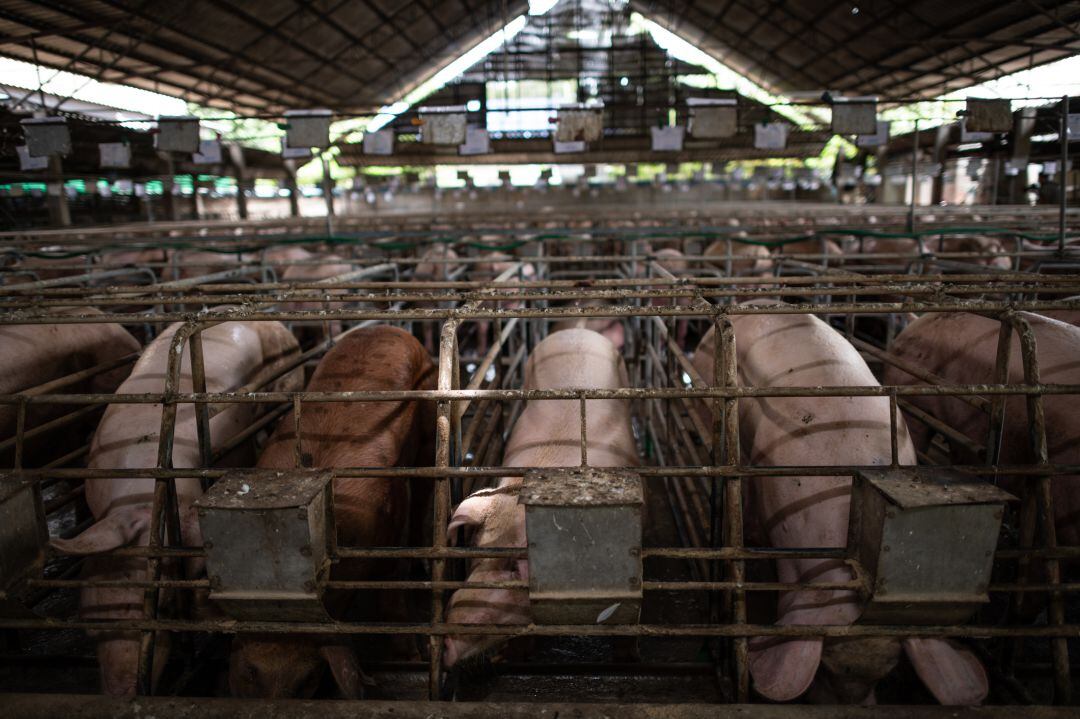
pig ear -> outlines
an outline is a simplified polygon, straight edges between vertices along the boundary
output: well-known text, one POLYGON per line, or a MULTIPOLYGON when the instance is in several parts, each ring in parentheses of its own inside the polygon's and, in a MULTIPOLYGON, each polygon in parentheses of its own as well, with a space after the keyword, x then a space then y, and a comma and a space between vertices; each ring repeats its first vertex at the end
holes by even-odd
POLYGON ((803 694, 813 682, 821 659, 823 643, 822 639, 778 641, 774 638, 760 638, 751 641, 749 651, 749 669, 757 692, 768 699, 779 702, 791 701, 803 694))
POLYGON ((491 498, 484 496, 472 496, 462 501, 455 511, 447 528, 448 537, 452 536, 452 532, 460 526, 482 526, 491 498))
POLYGON ((988 679, 985 669, 979 660, 970 650, 948 640, 910 637, 903 640, 904 649, 917 674, 939 703, 946 705, 979 705, 988 694, 988 679))
POLYGON ((51 540, 51 546, 65 553, 76 555, 89 555, 109 551, 130 544, 149 527, 149 509, 145 507, 128 507, 111 513, 76 537, 69 539, 56 538, 51 540))
POLYGON ((337 686, 343 698, 353 700, 363 698, 364 686, 374 686, 375 682, 362 671, 354 651, 350 647, 338 644, 330 644, 319 647, 320 656, 327 662, 337 686))

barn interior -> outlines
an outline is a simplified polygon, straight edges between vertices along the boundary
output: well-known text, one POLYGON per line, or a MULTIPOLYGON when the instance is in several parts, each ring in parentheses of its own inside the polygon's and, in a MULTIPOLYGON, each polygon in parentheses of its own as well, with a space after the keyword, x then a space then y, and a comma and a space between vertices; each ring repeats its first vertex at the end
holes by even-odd
POLYGON ((690 0, 198 0, 170 5, 129 0, 0 0, 0 710, 5 716, 744 717, 1074 716, 1080 700, 1080 485, 1080 178, 1078 174, 1080 2, 694 1, 690 0))

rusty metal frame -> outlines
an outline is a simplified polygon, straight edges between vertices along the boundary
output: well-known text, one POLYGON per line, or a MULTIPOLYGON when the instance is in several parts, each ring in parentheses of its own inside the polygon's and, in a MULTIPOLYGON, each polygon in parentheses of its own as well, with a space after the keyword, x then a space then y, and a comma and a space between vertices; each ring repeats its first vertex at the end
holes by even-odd
MULTIPOLYGON (((1080 468, 1049 463, 1041 398, 1048 394, 1080 394, 1080 386, 1041 383, 1034 338, 1019 309, 1080 308, 1080 301, 1038 300, 1034 293, 1080 294, 1080 276, 1023 273, 915 276, 835 275, 761 278, 673 277, 650 256, 627 255, 528 257, 546 267, 647 264, 648 277, 580 282, 573 279, 511 280, 519 265, 494 280, 503 290, 490 281, 265 283, 261 285, 159 285, 112 288, 1 287, 0 324, 103 322, 185 321, 174 337, 163 392, 132 395, 59 394, 55 391, 109 364, 0 399, 18 407, 15 468, 0 476, 43 480, 137 476, 155 479, 151 546, 122 548, 108 554, 148 558, 148 580, 100 582, 78 579, 31 579, 27 585, 42 590, 100 585, 141 587, 144 591, 144 619, 107 622, 108 627, 141 631, 140 691, 148 694, 155 635, 159 631, 288 632, 425 635, 430 644, 429 694, 439 699, 442 687, 441 637, 450 634, 648 636, 697 636, 730 639, 735 699, 749 700, 746 641, 749 636, 861 636, 1042 637, 1052 640, 1057 698, 1069 697, 1069 658, 1064 638, 1080 632, 1080 627, 1065 624, 1063 595, 1080 590, 1080 583, 1062 582, 1059 561, 1080 557, 1080 547, 1058 547, 1051 522, 1050 478, 1080 468), (989 591, 1051 595, 1051 612, 1048 626, 857 626, 785 627, 749 625, 746 618, 746 593, 795 589, 805 584, 745 581, 745 562, 794 556, 845 559, 843 549, 784 550, 745 547, 742 534, 742 482, 774 476, 853 474, 859 466, 760 468, 740 463, 737 409, 739 398, 785 396, 887 396, 893 409, 892 460, 897 463, 895 410, 910 396, 953 395, 999 415, 1008 396, 1025 396, 1038 465, 1002 466, 988 450, 986 464, 955 468, 960 472, 1020 476, 1035 483, 1043 531, 1041 545, 998 550, 998 560, 1046 563, 1048 581, 994 584, 989 591), (223 471, 210 468, 209 418, 231 403, 252 401, 280 407, 263 418, 267 424, 283 411, 310 402, 434 400, 438 405, 436 465, 424 468, 346 468, 333 475, 431 479, 436 492, 431 548, 333 548, 337 557, 414 557, 433 561, 430 581, 330 581, 330 587, 415 589, 432 593, 432 620, 428 623, 396 625, 164 620, 157 615, 161 588, 192 590, 208 587, 206 579, 162 577, 163 560, 204 555, 201 548, 179 546, 179 521, 173 478, 190 476, 213 482, 223 471), (645 581, 645 590, 722 592, 728 622, 704 625, 560 626, 451 625, 445 622, 445 591, 466 587, 523 588, 524 582, 467 582, 449 578, 452 561, 489 556, 524 556, 525 549, 449 547, 445 535, 455 480, 484 481, 525 472, 484 463, 495 436, 514 424, 503 403, 571 398, 581 403, 582 464, 587 464, 585 408, 586 399, 625 399, 642 403, 648 433, 671 440, 662 466, 634 468, 642 476, 664 482, 689 520, 696 515, 704 530, 720 512, 722 541, 717 547, 704 532, 688 527, 692 546, 645 549, 642 556, 687 559, 701 570, 692 581, 645 581), (955 385, 924 372, 925 385, 887 387, 739 388, 730 315, 778 313, 887 316, 903 311, 976 311, 1001 320, 1003 329, 993 384, 955 385), (437 390, 390 392, 267 392, 254 385, 231 392, 207 393, 200 331, 218 322, 286 320, 321 323, 331 318, 352 321, 442 321, 437 390), (99 405, 114 403, 162 403, 157 467, 125 471, 21 467, 26 411, 31 404, 99 405), (644 329, 638 360, 649 386, 616 390, 510 390, 505 382, 523 367, 529 323, 564 317, 628 317, 644 329), (187 312, 129 313, 60 317, 26 310, 46 303, 163 305, 161 291, 190 290, 167 296, 168 304, 196 305, 244 301, 244 308, 212 315, 187 312), (711 323, 718 339, 714 386, 704 386, 664 322, 681 318, 702 318, 711 323), (498 322, 495 341, 462 390, 458 330, 469 321, 486 319, 498 322), (194 404, 203 468, 176 470, 171 467, 172 436, 180 403, 194 404), (289 301, 388 302, 465 302, 461 307, 393 310, 331 309, 289 312, 252 307, 289 301), (840 295, 848 299, 769 307, 713 305, 709 301, 753 294, 772 296, 840 295), (1024 384, 1008 384, 1008 346, 1014 330, 1021 339, 1024 384), (534 306, 554 300, 623 299, 623 305, 596 308, 534 306), (191 350, 193 392, 178 391, 183 343, 191 350), (720 483, 722 502, 706 511, 709 483, 720 483), (685 409, 657 422, 663 401, 685 409), (712 404, 712 424, 697 414, 695 402, 712 404), (483 306, 502 300, 523 301, 520 310, 483 306), (1030 300, 978 299, 984 295, 1023 296, 1030 300), (703 445, 712 449, 711 464, 701 463, 703 445), (711 573, 717 561, 727 569, 722 579, 711 573), (879 295, 902 296, 902 302, 879 302, 879 295), (669 305, 647 306, 653 297, 671 300, 669 305), (463 433, 462 424, 471 409, 473 421, 463 433), (689 387, 677 381, 684 371, 691 379, 689 387), (769 286, 758 291, 744 286, 753 282, 769 286), (484 379, 491 367, 497 368, 494 381, 484 379)), ((46 619, 0 619, 0 628, 102 628, 99 622, 46 619)), ((884 350, 855 338, 856 347, 875 358, 905 366, 884 350)), ((812 583, 817 588, 859 589, 861 578, 846 582, 812 583)), ((325 344, 306 351, 286 372, 325 351, 325 344)), ((1000 421, 994 421, 986 449, 1000 441, 1000 421)))

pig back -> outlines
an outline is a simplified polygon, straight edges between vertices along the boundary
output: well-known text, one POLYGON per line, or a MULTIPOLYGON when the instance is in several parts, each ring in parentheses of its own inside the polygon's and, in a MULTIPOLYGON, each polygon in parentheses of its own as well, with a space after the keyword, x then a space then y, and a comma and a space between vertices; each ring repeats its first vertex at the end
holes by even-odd
MULTIPOLYGON (((980 384, 993 382, 1000 322, 966 312, 925 314, 910 324, 894 339, 891 350, 894 354, 955 384, 980 384)), ((1045 384, 1080 384, 1080 328, 1032 313, 1022 312, 1018 315, 1029 322, 1034 335, 1041 382, 1045 384)), ((1047 394, 1043 398, 1049 459, 1052 463, 1073 465, 1080 462, 1080 417, 1076 414, 1076 396, 1047 394)), ((918 396, 909 398, 912 404, 961 432, 975 442, 986 443, 990 415, 956 398, 941 396, 918 396)), ((999 460, 1001 464, 1029 464, 1037 461, 1029 436, 1030 425, 1023 396, 1008 396, 1005 401, 1005 419, 999 460)), ((1080 476, 1055 476, 1052 486, 1059 537, 1063 544, 1080 544, 1080 529, 1074 519, 1080 511, 1080 476)), ((1009 384, 1021 384, 1024 376, 1019 337, 1013 332, 1009 365, 1009 384)), ((917 384, 923 382, 889 365, 885 373, 885 384, 917 384)), ((951 448, 953 460, 960 463, 979 463, 979 458, 954 442, 951 448)), ((999 481, 1005 489, 1014 493, 1022 492, 1024 479, 1003 476, 999 481)), ((931 439, 929 432, 919 430, 915 435, 924 449, 931 439)))
MULTIPOLYGON (((524 389, 615 389, 629 386, 628 374, 621 357, 613 344, 597 332, 576 328, 554 333, 538 345, 526 364, 524 389)), ((576 400, 530 400, 515 425, 504 455, 504 466, 575 466, 580 464, 580 402, 576 400)), ((586 401, 588 463, 594 466, 632 466, 638 463, 630 421, 629 401, 625 400, 590 400, 586 401)))
MULTIPOLYGON (((138 351, 140 343, 121 326, 113 323, 87 323, 83 324, 52 324, 10 325, 0 327, 0 366, 4 370, 0 375, 0 394, 18 393, 53 380, 138 351)), ((124 366, 57 390, 63 393, 97 392, 104 393, 113 392, 128 374, 130 365, 124 366)), ((31 427, 72 409, 59 405, 31 408, 27 415, 27 426, 31 427)), ((0 438, 9 436, 15 432, 16 405, 0 405, 0 438)), ((101 315, 99 311, 90 307, 57 311, 57 315, 101 315)))

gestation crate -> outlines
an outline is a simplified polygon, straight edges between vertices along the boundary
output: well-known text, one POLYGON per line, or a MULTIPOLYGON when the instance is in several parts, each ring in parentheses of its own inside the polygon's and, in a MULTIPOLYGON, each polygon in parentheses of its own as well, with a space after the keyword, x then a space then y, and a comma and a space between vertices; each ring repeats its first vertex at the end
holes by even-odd
MULTIPOLYGON (((435 390, 342 392, 273 391, 274 376, 235 390, 208 392, 202 358, 191 361, 190 390, 182 389, 181 362, 171 362, 161 390, 127 395, 68 391, 79 382, 135 359, 118 360, 0 399, 17 414, 14 434, 0 440, 6 463, 0 480, 0 625, 6 636, 4 691, 41 691, 45 671, 10 666, 40 646, 70 671, 60 693, 94 693, 81 631, 135 632, 141 637, 139 692, 201 697, 214 694, 192 659, 220 664, 228 639, 238 634, 297 635, 374 642, 364 668, 376 681, 375 699, 418 702, 429 700, 662 703, 761 703, 750 681, 748 646, 753 638, 946 638, 970 648, 992 670, 990 705, 1067 703, 1077 632, 1070 567, 1080 548, 1058 544, 1052 530, 1054 483, 1080 469, 1051 461, 1041 403, 1045 397, 1080 394, 1080 386, 1040 382, 1037 343, 1023 312, 1079 309, 1080 279, 1060 257, 1033 269, 1022 250, 1006 251, 1015 267, 990 271, 977 252, 880 253, 869 260, 822 249, 773 255, 769 274, 732 276, 731 267, 747 257, 730 234, 601 229, 526 237, 503 268, 490 269, 488 229, 458 234, 459 258, 426 258, 443 269, 431 278, 413 279, 421 253, 392 234, 339 251, 352 267, 327 279, 282 281, 287 266, 319 266, 317 257, 274 264, 250 251, 235 265, 186 277, 159 279, 163 269, 179 275, 182 261, 147 261, 150 284, 31 281, 0 287, 0 325, 118 323, 152 337, 173 321, 194 358, 204 351, 199 334, 222 320, 322 328, 283 371, 312 367, 333 344, 334 332, 383 322, 430 334, 439 372, 435 390), (814 315, 831 325, 875 368, 910 366, 890 352, 890 344, 912 313, 968 312, 993 319, 1020 349, 1024 381, 1009 382, 1009 352, 998 352, 994 383, 954 383, 923 372, 917 384, 775 388, 740 385, 733 318, 750 315, 814 315), (781 398, 883 397, 896 417, 915 397, 963 398, 991 416, 991 433, 980 443, 935 418, 906 414, 935 434, 935 450, 910 467, 897 461, 897 421, 889 428, 894 453, 879 465, 760 465, 740 451, 739 404, 781 398), (213 466, 226 452, 209 449, 209 421, 231 405, 252 402, 265 408, 259 421, 226 443, 227 451, 261 439, 289 409, 297 416, 318 403, 406 401, 435 403, 435 463, 427 466, 307 468, 272 474, 255 468, 213 466), (153 478, 153 535, 146 546, 125 546, 97 555, 147 562, 146 578, 108 584, 140 590, 145 600, 141 616, 104 620, 79 617, 75 596, 95 583, 78 576, 85 559, 48 548, 47 537, 73 536, 90 524, 80 489, 86 479, 153 478), (851 512, 846 542, 828 547, 755 547, 743 501, 767 482, 793 477, 851 477, 851 512), (333 481, 345 477, 387 477, 433 497, 426 543, 391 547, 340 546, 335 539, 333 481), (85 445, 51 458, 31 443, 119 403, 163 405, 157 466, 121 469, 87 468, 85 445), (562 325, 618 326, 629 385, 621 388, 523 389, 525 365, 536 346, 562 325), (479 547, 453 543, 446 526, 462 498, 503 478, 521 478, 529 542, 525 547, 479 547), (581 428, 581 461, 566 467, 502 467, 502 450, 525 405, 559 401, 575 408, 581 428), (785 593, 809 590, 852 592, 866 609, 857 622, 813 626, 764 622, 760 611, 785 593), (628 403, 640 466, 596 467, 589 464, 588 409, 615 400, 628 403), (450 595, 463 588, 526 592, 534 618, 528 623, 449 624, 446 617, 450 595), (321 605, 326 591, 398 592, 411 617, 393 621, 331 619, 321 605), (467 635, 515 639, 501 663, 446 671, 442 638, 467 635), (1008 397, 1010 411, 1027 412, 1030 440, 1044 461, 1017 465, 996 461, 1008 397), (197 506, 204 546, 178 546, 179 515, 170 493, 179 478, 198 478, 205 490, 197 506), (192 407, 203 466, 173 468, 169 446, 180 407, 192 407), (487 558, 529 559, 529 579, 469 583, 469 564, 487 558), (360 558, 408 564, 408 572, 389 579, 333 580, 333 565, 360 558), (825 560, 851 569, 851 580, 780 579, 775 561, 825 560), (154 688, 155 638, 165 631, 182 647, 154 688), (717 339, 713 382, 695 367, 693 347, 710 329, 717 339), (418 639, 419 658, 393 660, 386 647, 403 637, 418 639), (972 450, 981 460, 962 464, 948 460, 951 444, 972 450), (1019 496, 984 481, 1010 477, 1026 488, 1019 496), (661 248, 680 249, 686 264, 672 270, 661 248), (43 425, 29 422, 42 407, 57 410, 43 425), (1046 605, 1045 622, 1032 619, 1031 606, 1046 605), (719 239, 724 251, 706 256, 705 247, 719 239), (208 600, 220 613, 190 611, 208 600), (205 574, 188 575, 186 567, 205 564, 205 574), (93 306, 98 312, 51 312, 93 306)), ((906 673, 881 688, 888 703, 926 702, 906 673)), ((214 700, 191 698, 192 711, 210 711, 214 700)), ((67 707, 63 695, 33 706, 67 707)))

